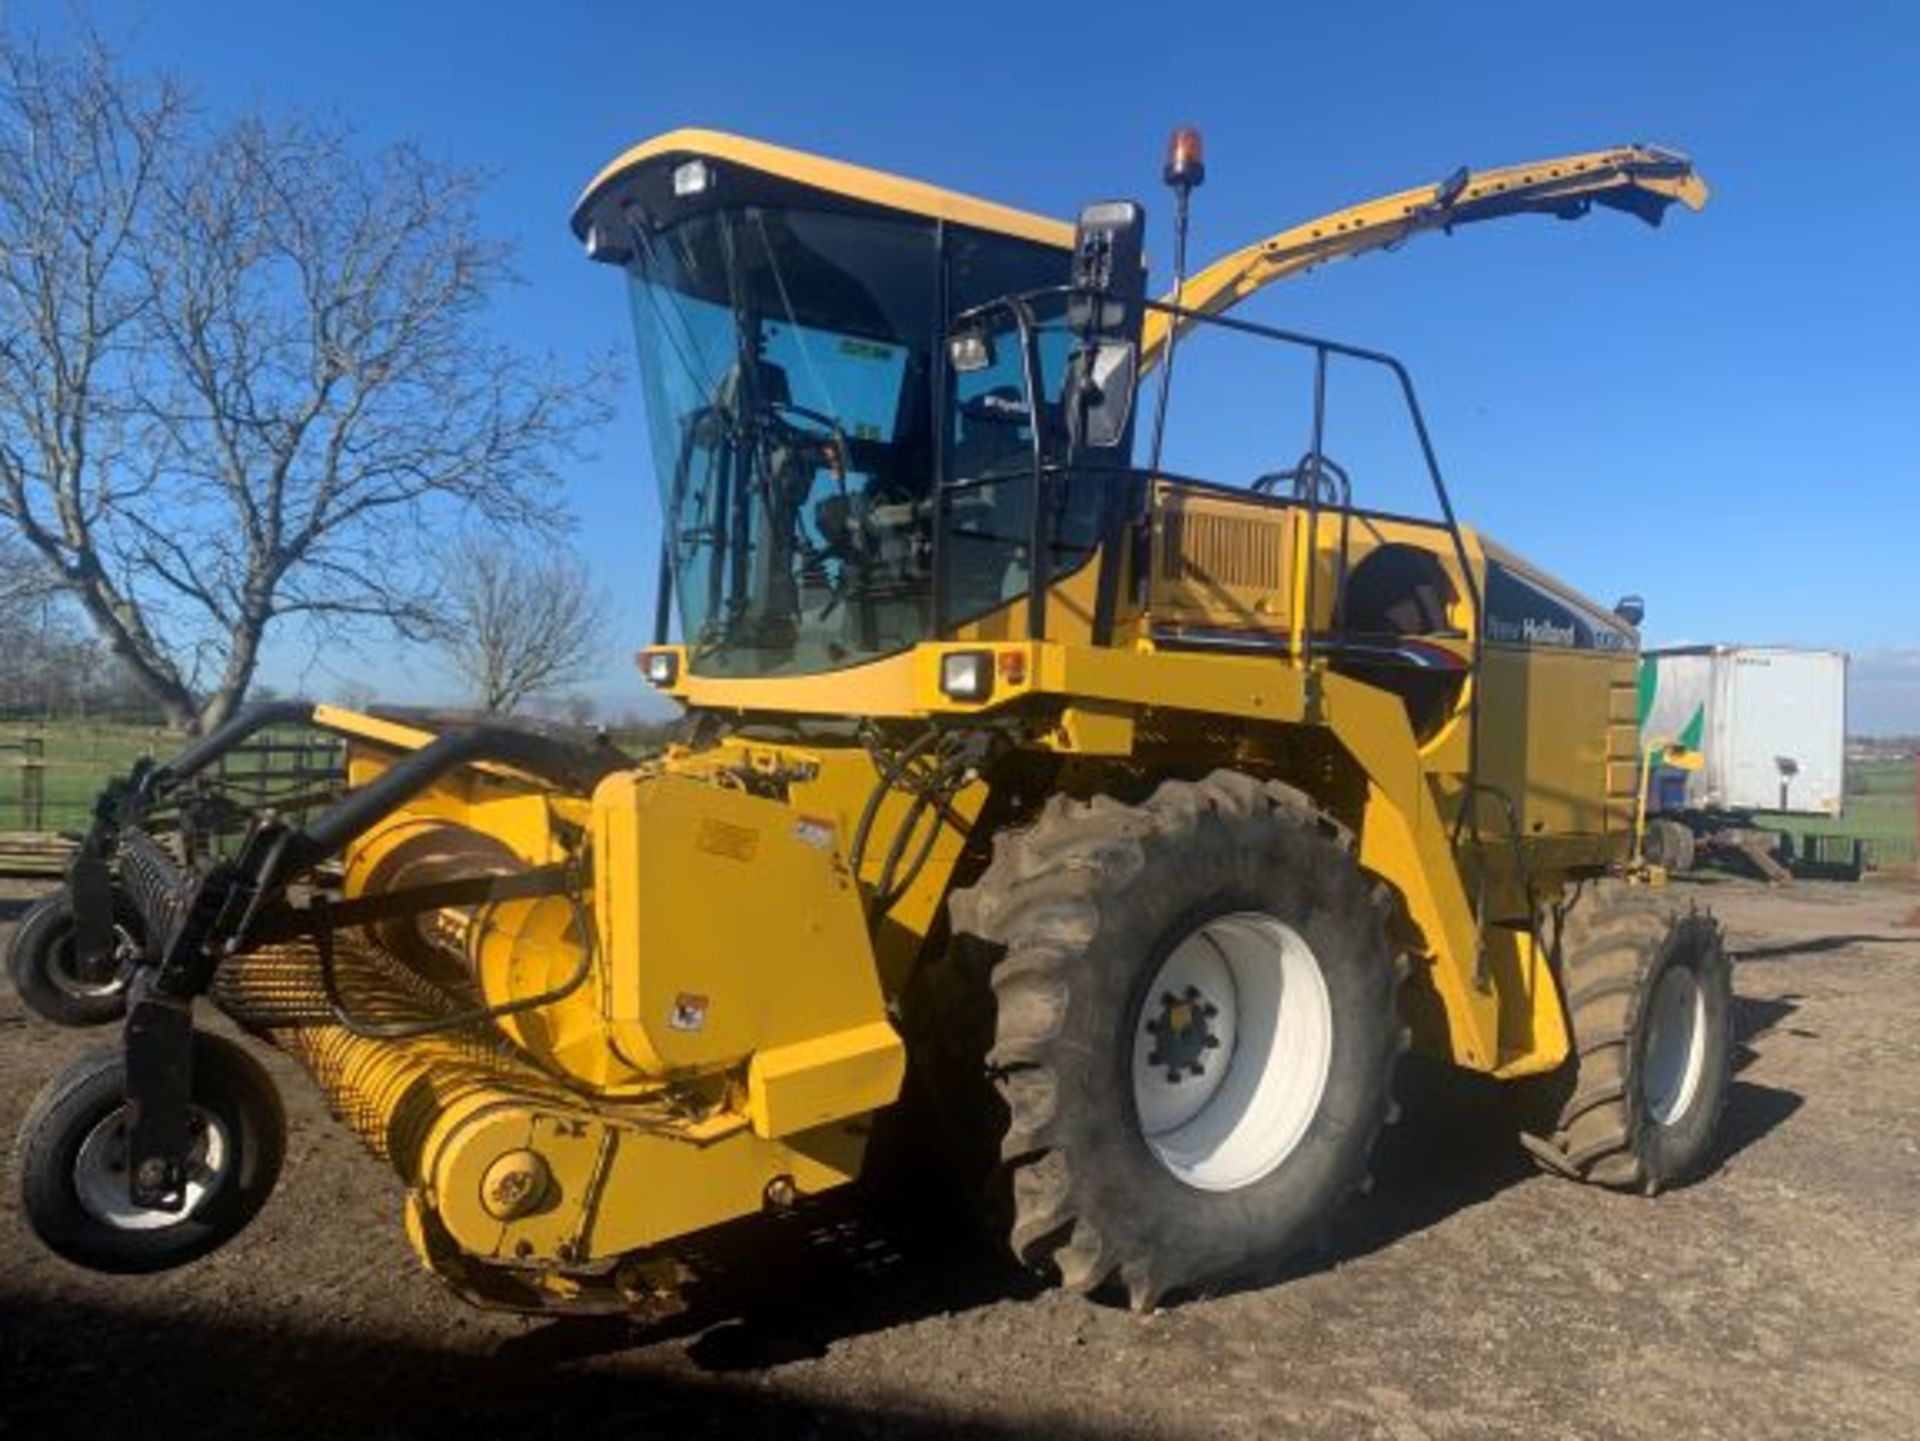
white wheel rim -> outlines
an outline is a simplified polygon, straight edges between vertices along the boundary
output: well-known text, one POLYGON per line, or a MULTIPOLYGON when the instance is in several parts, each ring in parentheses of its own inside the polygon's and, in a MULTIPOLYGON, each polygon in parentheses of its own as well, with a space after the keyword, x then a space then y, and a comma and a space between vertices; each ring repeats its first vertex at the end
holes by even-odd
POLYGON ((150 1231, 177 1224, 193 1216, 225 1183, 233 1152, 226 1128, 218 1119, 197 1105, 190 1112, 196 1138, 189 1160, 182 1210, 169 1211, 140 1207, 131 1200, 129 1193, 127 1115, 124 1105, 99 1122, 83 1141, 75 1157, 73 1176, 76 1196, 84 1209, 97 1220, 122 1231, 150 1231))
POLYGON ((1658 1125, 1671 1125, 1687 1114, 1698 1091, 1706 1054, 1705 995, 1694 972, 1686 966, 1669 966, 1657 983, 1649 1002, 1648 1028, 1639 1087, 1649 1114, 1658 1125))
POLYGON ((1132 1061, 1133 1098, 1142 1138, 1160 1163, 1180 1181, 1199 1190, 1231 1192, 1270 1175, 1299 1147, 1320 1105, 1332 1064, 1332 1008, 1315 952, 1297 931, 1268 915, 1246 912, 1213 918, 1177 944, 1157 972, 1135 1019, 1132 1061))

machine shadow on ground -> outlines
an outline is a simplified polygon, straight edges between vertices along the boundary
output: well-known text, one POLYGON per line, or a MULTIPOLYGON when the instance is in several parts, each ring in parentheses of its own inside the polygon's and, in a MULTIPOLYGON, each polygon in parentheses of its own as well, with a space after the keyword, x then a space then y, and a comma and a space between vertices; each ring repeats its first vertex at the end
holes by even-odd
POLYGON ((923 1441, 957 1436, 999 1441, 1071 1441, 1128 1437, 1105 1424, 1096 1432, 1055 1417, 1028 1421, 942 1415, 937 1403, 911 1409, 880 1403, 850 1404, 799 1397, 762 1384, 632 1369, 549 1372, 504 1364, 488 1355, 442 1349, 382 1335, 376 1325, 356 1334, 276 1323, 269 1327, 66 1300, 53 1319, 0 1292, 0 1434, 52 1438, 71 1436, 192 1437, 199 1441, 296 1435, 307 1438, 460 1438, 563 1434, 641 1436, 876 1438, 923 1441))
POLYGON ((1736 952, 1736 959, 1744 964, 1826 953, 1864 945, 1893 944, 1912 944, 1912 937, 1899 934, 1877 933, 1837 934, 1807 938, 1799 938, 1771 945, 1746 948, 1736 952))
POLYGON ((1736 990, 1733 1013, 1732 1080, 1718 1131, 1715 1160, 1703 1180, 1793 1116, 1805 1103, 1800 1093, 1755 1082, 1744 1076, 1759 1057, 1759 1045, 1776 1030, 1795 1035, 1807 1034, 1784 1025, 1799 1009, 1800 996, 1789 994, 1774 998, 1741 997, 1736 990))

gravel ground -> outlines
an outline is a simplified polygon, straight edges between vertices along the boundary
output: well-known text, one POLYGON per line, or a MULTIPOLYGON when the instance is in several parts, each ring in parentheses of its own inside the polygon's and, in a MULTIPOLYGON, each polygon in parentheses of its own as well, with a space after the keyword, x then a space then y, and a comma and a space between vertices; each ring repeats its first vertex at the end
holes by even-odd
MULTIPOLYGON (((0 1208, 0 1436, 501 1436, 578 1426, 600 1434, 768 1437, 1611 1437, 1890 1438, 1920 1435, 1920 935, 1912 885, 1758 887, 1724 883, 1689 887, 1728 921, 1738 965, 1740 1051, 1719 1166, 1698 1184, 1652 1201, 1600 1193, 1536 1174, 1520 1160, 1486 1097, 1414 1083, 1405 1122, 1382 1143, 1376 1188, 1341 1217, 1331 1247, 1279 1286, 1192 1302, 1146 1318, 1032 1288, 951 1225, 934 1196, 884 1210, 845 1198, 801 1218, 740 1228, 736 1279, 696 1316, 651 1335, 604 1323, 527 1321, 469 1310, 417 1270, 399 1230, 399 1187, 327 1116, 303 1078, 275 1057, 293 1124, 287 1175, 260 1220, 228 1250, 184 1272, 134 1281, 92 1276, 52 1260, 23 1233, 9 1181, 0 1208)), ((103 1037, 58 1032, 24 1016, 8 987, 0 986, 0 1134, 10 1135, 42 1080, 103 1037)), ((27 892, 0 892, 0 933, 27 892)))

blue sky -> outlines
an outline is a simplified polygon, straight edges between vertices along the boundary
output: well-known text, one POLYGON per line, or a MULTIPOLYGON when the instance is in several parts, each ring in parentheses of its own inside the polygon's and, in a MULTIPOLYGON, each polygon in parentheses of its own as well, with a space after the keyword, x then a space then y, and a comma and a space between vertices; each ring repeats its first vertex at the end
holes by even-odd
MULTIPOLYGON (((1261 6, 1177 6, 957 5, 363 4, 284 7, 216 0, 177 5, 96 0, 83 11, 135 62, 173 68, 213 106, 316 110, 348 119, 369 142, 412 137, 440 157, 490 171, 486 224, 517 243, 522 285, 498 304, 496 324, 534 348, 574 355, 629 343, 618 277, 581 257, 565 222, 581 183, 630 142, 687 123, 737 130, 1067 217, 1085 200, 1133 194, 1165 221, 1158 161, 1168 127, 1187 120, 1205 129, 1211 178, 1195 200, 1194 255, 1201 260, 1299 219, 1448 172, 1643 139, 1689 151, 1715 190, 1705 214, 1674 213, 1659 232, 1609 212, 1572 225, 1526 217, 1323 270, 1265 293, 1246 314, 1395 351, 1412 366, 1461 514, 1596 597, 1645 593, 1650 642, 1720 640, 1838 645, 1855 652, 1855 721, 1868 730, 1920 729, 1920 284, 1912 273, 1920 215, 1910 150, 1920 133, 1920 8, 1896 4, 1261 6)), ((617 707, 642 700, 623 658, 646 633, 658 523, 635 381, 572 487, 589 562, 619 598, 602 699, 617 707)), ((1236 473, 1272 403, 1255 378, 1223 363, 1207 369, 1209 410, 1235 431, 1230 455, 1197 438, 1191 460, 1236 473)), ((432 691, 432 670, 373 645, 347 669, 398 695, 432 691)), ((57 36, 76 13, 66 0, 14 0, 13 20, 57 36)), ((282 644, 269 678, 325 690, 331 678, 282 644)))

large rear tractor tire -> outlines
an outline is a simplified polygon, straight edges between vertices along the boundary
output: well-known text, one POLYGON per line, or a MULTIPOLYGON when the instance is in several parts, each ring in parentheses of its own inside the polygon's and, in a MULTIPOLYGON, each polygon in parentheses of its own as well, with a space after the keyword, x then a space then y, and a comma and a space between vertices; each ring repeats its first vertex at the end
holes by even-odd
POLYGON ((1200 782, 1166 781, 1141 805, 1055 796, 1032 825, 996 836, 993 860, 977 884, 953 897, 954 930, 998 949, 989 972, 994 1019, 985 1065, 1005 1110, 998 1155, 1011 1187, 1010 1245, 1021 1262, 1085 1293, 1119 1284, 1135 1309, 1151 1309, 1166 1293, 1263 1278, 1325 1229, 1338 1206, 1365 1181, 1371 1146, 1392 1112, 1392 1077, 1407 1034, 1395 1004, 1401 969, 1387 939, 1388 893, 1359 871, 1348 833, 1292 789, 1223 770, 1200 782))
POLYGON ((1544 1168, 1591 1183, 1650 1195, 1698 1176, 1710 1160, 1731 1076, 1732 971, 1718 923, 1702 910, 1678 910, 1645 889, 1603 880, 1579 896, 1560 924, 1557 949, 1571 1025, 1572 1056, 1558 1072, 1523 1084, 1524 1142, 1544 1168))

